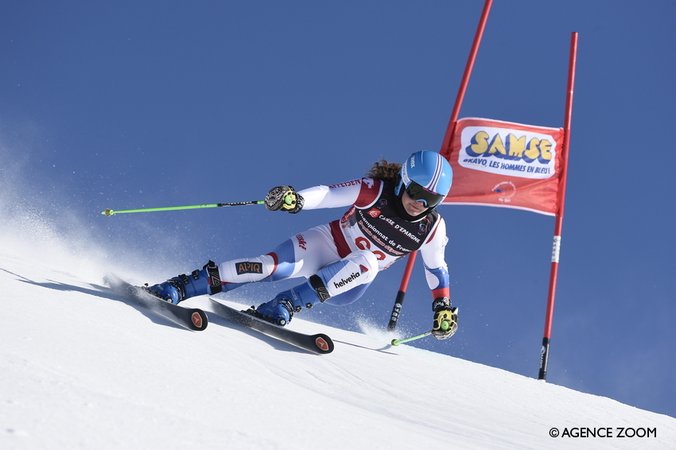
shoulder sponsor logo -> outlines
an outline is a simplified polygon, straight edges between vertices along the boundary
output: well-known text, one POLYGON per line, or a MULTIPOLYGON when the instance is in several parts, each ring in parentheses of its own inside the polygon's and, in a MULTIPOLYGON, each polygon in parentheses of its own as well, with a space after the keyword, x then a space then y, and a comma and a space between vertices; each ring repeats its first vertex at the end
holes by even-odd
POLYGON ((345 182, 330 185, 329 188, 333 189, 336 188, 340 188, 352 186, 361 184, 362 180, 358 179, 345 182))

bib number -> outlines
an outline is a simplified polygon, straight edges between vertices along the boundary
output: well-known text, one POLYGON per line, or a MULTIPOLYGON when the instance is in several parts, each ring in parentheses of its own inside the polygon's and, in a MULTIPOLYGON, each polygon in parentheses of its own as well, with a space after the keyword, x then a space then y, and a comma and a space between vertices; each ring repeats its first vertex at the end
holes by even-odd
MULTIPOLYGON (((359 237, 355 239, 356 246, 361 250, 371 250, 371 242, 367 239, 363 237, 359 237)), ((385 260, 386 256, 382 251, 376 250, 372 250, 372 252, 376 257, 380 261, 385 260)))

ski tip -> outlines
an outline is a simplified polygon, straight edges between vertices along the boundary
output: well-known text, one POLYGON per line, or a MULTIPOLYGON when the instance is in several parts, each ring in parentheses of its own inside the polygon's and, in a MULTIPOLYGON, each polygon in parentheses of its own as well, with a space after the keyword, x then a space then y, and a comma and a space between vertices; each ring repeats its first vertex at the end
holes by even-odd
POLYGON ((334 344, 331 338, 324 334, 318 334, 314 336, 314 343, 319 353, 325 354, 330 353, 334 350, 334 344))
POLYGON ((190 314, 191 328, 196 331, 202 331, 207 327, 208 323, 208 318, 205 312, 201 310, 197 309, 190 314))

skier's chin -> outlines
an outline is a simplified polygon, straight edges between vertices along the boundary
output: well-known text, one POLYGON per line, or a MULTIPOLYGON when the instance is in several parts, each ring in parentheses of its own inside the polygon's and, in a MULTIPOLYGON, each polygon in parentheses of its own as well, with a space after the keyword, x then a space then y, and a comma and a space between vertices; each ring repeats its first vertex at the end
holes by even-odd
POLYGON ((418 216, 426 211, 426 209, 423 205, 418 202, 414 201, 404 201, 403 204, 405 210, 409 215, 414 216, 418 216))

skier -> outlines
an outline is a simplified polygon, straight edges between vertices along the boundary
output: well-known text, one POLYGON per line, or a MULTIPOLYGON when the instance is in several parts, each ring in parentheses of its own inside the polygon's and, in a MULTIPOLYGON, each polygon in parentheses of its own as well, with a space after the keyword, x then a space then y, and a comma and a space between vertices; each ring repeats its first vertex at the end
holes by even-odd
POLYGON ((283 326, 289 322, 294 314, 319 302, 340 305, 352 303, 360 297, 379 272, 409 253, 419 250, 424 263, 426 279, 433 296, 433 335, 439 339, 446 339, 456 333, 458 309, 451 306, 448 272, 444 252, 447 241, 445 222, 435 209, 446 196, 452 184, 452 169, 448 162, 436 152, 420 151, 409 156, 403 164, 380 161, 374 164, 367 177, 329 186, 320 185, 299 191, 290 186, 276 186, 264 197, 267 210, 297 213, 304 210, 351 206, 340 220, 317 226, 291 237, 269 253, 253 257, 230 260, 217 265, 212 261, 189 275, 183 274, 147 288, 154 295, 175 304, 194 296, 228 291, 247 283, 305 277, 306 281, 277 295, 271 300, 247 311, 267 321, 283 326))

